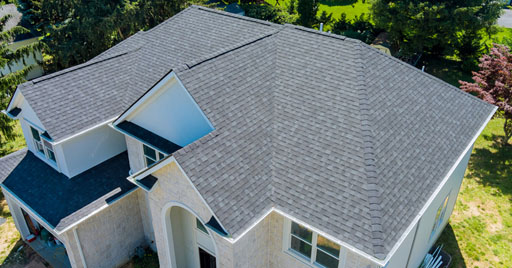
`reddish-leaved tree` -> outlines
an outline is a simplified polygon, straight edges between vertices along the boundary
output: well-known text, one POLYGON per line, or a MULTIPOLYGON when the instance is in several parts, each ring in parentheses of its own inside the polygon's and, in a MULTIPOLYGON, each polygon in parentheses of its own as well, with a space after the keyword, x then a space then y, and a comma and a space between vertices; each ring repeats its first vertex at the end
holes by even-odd
POLYGON ((479 64, 480 70, 477 72, 473 72, 473 77, 474 83, 459 81, 462 90, 469 92, 476 93, 479 98, 491 104, 498 106, 499 114, 503 115, 505 119, 504 128, 505 136, 503 140, 503 144, 507 144, 512 135, 512 55, 509 48, 503 45, 493 44, 489 54, 482 57, 479 64))

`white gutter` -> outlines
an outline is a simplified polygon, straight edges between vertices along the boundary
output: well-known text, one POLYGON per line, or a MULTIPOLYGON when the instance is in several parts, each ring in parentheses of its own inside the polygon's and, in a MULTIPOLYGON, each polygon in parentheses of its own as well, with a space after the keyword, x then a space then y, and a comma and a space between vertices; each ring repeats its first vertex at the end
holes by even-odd
POLYGON ((83 250, 77 233, 77 229, 75 227, 73 230, 74 237, 76 241, 80 256, 82 263, 84 268, 87 268, 87 266, 83 252, 83 250))

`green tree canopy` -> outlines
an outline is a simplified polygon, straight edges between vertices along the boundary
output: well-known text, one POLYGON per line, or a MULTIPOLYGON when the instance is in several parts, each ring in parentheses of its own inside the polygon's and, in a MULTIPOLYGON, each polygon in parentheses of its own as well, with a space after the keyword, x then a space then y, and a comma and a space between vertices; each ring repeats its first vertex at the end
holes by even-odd
MULTIPOLYGON (((10 16, 8 15, 0 19, 0 63, 2 71, 0 73, 0 110, 6 109, 9 101, 16 88, 17 85, 25 81, 25 77, 34 66, 30 65, 25 65, 25 67, 19 70, 13 69, 14 65, 21 63, 25 64, 25 57, 32 55, 36 58, 35 52, 42 49, 43 45, 38 42, 33 43, 19 47, 13 50, 10 45, 10 44, 17 35, 28 33, 29 31, 23 27, 17 26, 10 29, 3 29, 10 16)), ((2 114, 0 116, 0 131, 3 135, 0 135, 0 144, 6 141, 1 139, 3 137, 8 140, 11 140, 15 137, 13 131, 12 120, 2 114)))
POLYGON ((316 22, 317 20, 317 14, 319 6, 318 0, 298 0, 297 9, 299 16, 297 23, 300 25, 311 28, 316 22))
MULTIPOLYGON (((480 41, 482 32, 491 33, 493 26, 500 14, 501 7, 498 1, 490 0, 437 0, 433 1, 427 0, 375 0, 371 8, 373 19, 377 28, 382 28, 388 32, 394 49, 400 48, 404 53, 428 52, 434 54, 452 55, 457 50, 461 50, 463 58, 468 56, 461 48, 474 45, 474 40, 480 41)), ((473 48, 471 54, 479 54, 473 48)), ((479 55, 469 55, 474 57, 479 55)))
POLYGON ((85 62, 138 31, 148 29, 162 22, 183 9, 191 1, 181 0, 81 0, 19 0, 23 14, 30 16, 29 20, 33 27, 37 29, 43 37, 43 42, 48 45, 47 53, 51 59, 45 67, 50 71, 55 71, 85 62))

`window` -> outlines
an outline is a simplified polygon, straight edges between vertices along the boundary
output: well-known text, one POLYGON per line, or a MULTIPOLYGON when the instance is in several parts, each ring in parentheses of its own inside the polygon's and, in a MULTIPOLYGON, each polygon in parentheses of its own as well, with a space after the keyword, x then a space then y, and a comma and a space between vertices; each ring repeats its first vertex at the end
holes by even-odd
POLYGON ((207 234, 208 233, 205 226, 201 223, 199 219, 196 218, 196 228, 203 232, 207 234))
POLYGON ((447 204, 448 204, 449 194, 448 194, 444 200, 444 201, 438 209, 436 215, 436 216, 432 230, 430 237, 431 240, 435 235, 437 231, 441 225, 444 220, 444 217, 446 212, 447 204))
POLYGON ((143 149, 146 167, 149 167, 156 163, 158 161, 164 158, 164 154, 144 144, 143 145, 143 149))
POLYGON ((337 244, 319 234, 310 230, 303 226, 292 221, 290 228, 290 238, 288 247, 290 251, 308 260, 309 264, 316 264, 317 266, 329 268, 336 268, 339 266, 340 246, 337 244))
POLYGON ((44 150, 41 141, 41 139, 39 131, 35 129, 31 126, 30 127, 31 131, 35 147, 38 152, 44 153, 44 150))
POLYGON ((45 140, 43 141, 46 153, 46 157, 51 160, 51 161, 56 162, 55 153, 54 155, 53 147, 50 143, 45 140))
POLYGON ((41 135, 40 131, 36 130, 34 127, 30 126, 31 133, 33 138, 34 145, 37 152, 44 154, 46 158, 50 160, 54 163, 56 163, 56 157, 52 146, 51 143, 41 138, 41 135))

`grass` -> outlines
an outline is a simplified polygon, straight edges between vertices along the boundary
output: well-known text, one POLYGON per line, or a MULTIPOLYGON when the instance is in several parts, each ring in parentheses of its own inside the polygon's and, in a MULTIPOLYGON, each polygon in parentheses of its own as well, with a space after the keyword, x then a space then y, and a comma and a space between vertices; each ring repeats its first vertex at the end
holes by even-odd
POLYGON ((6 201, 1 191, 0 192, 0 217, 6 218, 6 222, 0 226, 0 265, 2 265, 7 257, 11 254, 17 243, 20 239, 20 235, 15 226, 14 221, 12 217, 6 201))
MULTIPOLYGON (((15 124, 14 133, 16 134, 16 138, 15 139, 11 141, 7 141, 2 144, 0 144, 0 157, 4 156, 11 153, 21 149, 25 147, 26 146, 19 121, 14 121, 13 123, 15 124)), ((2 137, 0 140, 4 141, 5 139, 2 137)))
MULTIPOLYGON (((365 0, 363 4, 363 0, 319 0, 319 14, 323 11, 333 14, 333 18, 336 19, 340 18, 341 13, 346 13, 348 19, 352 19, 356 16, 358 16, 363 13, 369 14, 370 13, 369 9, 371 5, 369 0, 365 0)), ((290 0, 279 0, 279 6, 287 6, 290 0)), ((276 0, 266 0, 266 2, 272 5, 276 5, 276 0)))
POLYGON ((499 118, 492 120, 477 140, 468 167, 454 211, 447 227, 443 232, 438 242, 445 245, 445 250, 452 255, 453 259, 451 267, 512 267, 512 145, 501 146, 498 142, 503 135, 503 125, 504 119, 499 118))

